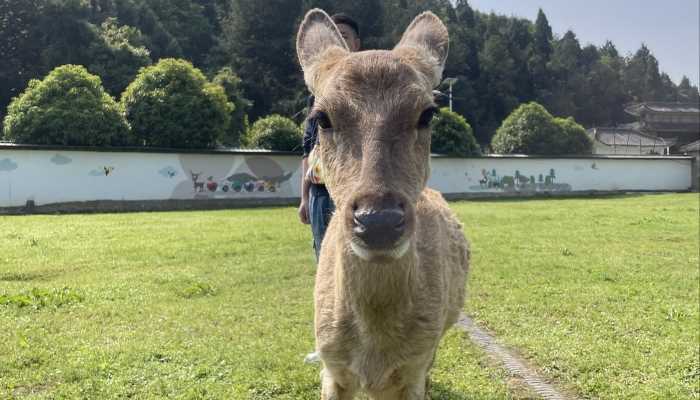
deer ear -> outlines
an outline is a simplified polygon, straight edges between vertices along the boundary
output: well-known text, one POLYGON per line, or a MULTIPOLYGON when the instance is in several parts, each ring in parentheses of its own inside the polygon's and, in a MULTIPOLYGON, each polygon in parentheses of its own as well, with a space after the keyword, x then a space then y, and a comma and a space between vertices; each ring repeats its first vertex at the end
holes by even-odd
POLYGON ((297 35, 296 46, 299 61, 304 73, 304 77, 307 85, 313 93, 318 75, 319 66, 329 55, 329 50, 336 54, 341 53, 344 55, 349 52, 347 45, 336 25, 332 20, 323 10, 317 9, 312 9, 306 15, 300 27, 297 35))
POLYGON ((448 30, 439 18, 433 13, 428 11, 421 14, 416 17, 404 33, 400 41, 394 49, 394 51, 407 61, 416 65, 431 81, 434 87, 438 86, 441 80, 442 74, 447 57, 449 48, 449 37, 448 30))

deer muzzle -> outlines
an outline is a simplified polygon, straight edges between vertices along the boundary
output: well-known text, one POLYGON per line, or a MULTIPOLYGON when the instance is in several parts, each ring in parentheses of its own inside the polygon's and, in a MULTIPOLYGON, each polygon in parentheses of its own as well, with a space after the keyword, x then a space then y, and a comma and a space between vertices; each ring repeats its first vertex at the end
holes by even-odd
POLYGON ((400 195, 388 193, 384 194, 378 193, 357 195, 352 202, 351 212, 347 219, 351 233, 351 245, 354 252, 363 259, 370 259, 376 256, 385 256, 396 258, 403 256, 408 249, 410 229, 412 225, 412 209, 407 210, 406 203, 400 195))

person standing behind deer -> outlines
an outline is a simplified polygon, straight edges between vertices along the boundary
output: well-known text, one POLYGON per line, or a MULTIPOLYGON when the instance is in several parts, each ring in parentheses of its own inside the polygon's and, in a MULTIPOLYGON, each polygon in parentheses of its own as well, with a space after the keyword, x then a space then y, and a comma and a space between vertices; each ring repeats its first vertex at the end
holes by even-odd
MULTIPOLYGON (((301 203, 298 211, 301 222, 305 224, 310 224, 314 241, 314 248, 317 262, 319 257, 322 241, 332 214, 335 208, 323 180, 323 170, 318 152, 314 150, 318 143, 318 121, 314 118, 307 118, 303 141, 302 175, 301 190, 301 203)), ((349 49, 354 52, 359 50, 361 45, 360 39, 359 26, 355 20, 344 14, 335 14, 331 18, 338 28, 349 49)), ((312 109, 314 102, 314 97, 310 96, 308 102, 308 111, 312 109)))

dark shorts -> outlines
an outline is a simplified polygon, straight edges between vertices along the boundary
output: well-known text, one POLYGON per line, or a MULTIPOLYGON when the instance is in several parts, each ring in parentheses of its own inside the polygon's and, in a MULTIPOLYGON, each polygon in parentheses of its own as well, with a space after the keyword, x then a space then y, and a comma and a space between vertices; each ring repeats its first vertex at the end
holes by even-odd
POLYGON ((317 262, 319 257, 321 246, 328 224, 335 209, 335 207, 325 186, 311 184, 309 192, 309 215, 313 238, 313 245, 315 252, 317 262))

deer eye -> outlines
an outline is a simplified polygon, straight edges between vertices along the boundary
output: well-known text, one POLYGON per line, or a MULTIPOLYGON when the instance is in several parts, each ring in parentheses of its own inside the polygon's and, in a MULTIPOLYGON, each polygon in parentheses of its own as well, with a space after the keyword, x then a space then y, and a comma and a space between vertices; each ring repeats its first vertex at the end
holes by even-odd
POLYGON ((332 125, 330 120, 328 116, 325 112, 321 111, 316 111, 312 116, 317 122, 320 127, 325 130, 332 129, 332 125))
POLYGON ((438 108, 434 106, 432 106, 423 111, 419 118, 418 123, 418 127, 419 129, 423 129, 428 128, 433 118, 436 114, 438 112, 438 108))

